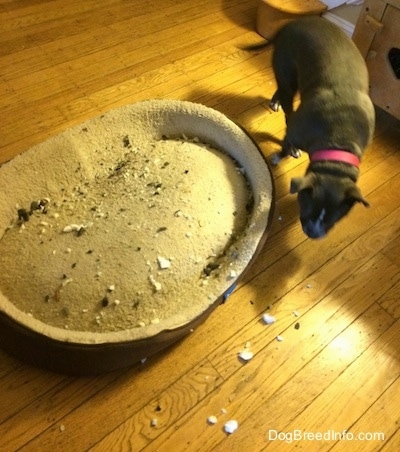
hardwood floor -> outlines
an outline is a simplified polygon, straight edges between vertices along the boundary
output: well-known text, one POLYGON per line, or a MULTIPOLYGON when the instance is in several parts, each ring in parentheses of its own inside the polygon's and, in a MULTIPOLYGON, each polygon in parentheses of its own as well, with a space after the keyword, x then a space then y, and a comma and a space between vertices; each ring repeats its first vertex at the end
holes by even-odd
MULTIPOLYGON (((400 122, 378 111, 376 136, 363 161, 360 186, 372 208, 357 206, 324 240, 312 241, 301 232, 295 198, 287 192, 291 176, 304 173, 307 158, 288 161, 273 169, 277 199, 275 216, 267 243, 229 300, 218 308, 194 333, 166 351, 132 368, 96 377, 75 378, 49 373, 23 364, 0 351, 0 451, 140 451, 257 451, 261 450, 354 451, 398 451, 400 442, 400 122), (236 355, 248 341, 255 356, 246 364, 240 363, 236 355), (228 419, 236 419, 240 426, 232 435, 225 434, 222 427, 228 419), (278 320, 267 327, 259 319, 268 309, 278 320), (219 423, 209 426, 206 418, 216 415, 219 423), (369 440, 356 440, 359 433, 369 440)), ((275 87, 270 64, 270 50, 251 55, 239 49, 240 45, 257 42, 260 38, 254 31, 257 0, 168 0, 158 3, 147 0, 0 0, 0 85, 1 121, 0 162, 5 162, 32 145, 71 126, 115 107, 149 98, 177 98, 203 103, 232 117, 252 134, 267 157, 279 146, 270 138, 281 139, 284 129, 283 114, 269 111, 267 105, 275 87)))

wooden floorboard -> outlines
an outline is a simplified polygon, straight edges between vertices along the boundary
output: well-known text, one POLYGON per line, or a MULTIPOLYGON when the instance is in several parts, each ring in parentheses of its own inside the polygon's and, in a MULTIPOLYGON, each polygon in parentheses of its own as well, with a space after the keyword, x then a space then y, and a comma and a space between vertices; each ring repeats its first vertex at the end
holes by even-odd
MULTIPOLYGON (((54 374, 26 365, 0 351, 0 451, 188 451, 289 451, 303 449, 309 451, 394 451, 400 448, 400 189, 400 124, 380 110, 374 139, 364 158, 359 186, 372 207, 357 206, 324 240, 312 241, 300 229, 296 200, 288 191, 290 179, 306 171, 307 157, 289 160, 272 169, 276 193, 275 213, 267 242, 231 297, 188 337, 163 352, 134 367, 99 376, 77 378, 54 374), (255 357, 246 364, 238 360, 237 353, 248 345, 255 357), (222 429, 228 419, 237 419, 240 428, 229 436, 222 429), (265 326, 260 317, 267 311, 278 319, 273 325, 265 326), (295 432, 325 437, 294 438, 295 432), (207 418, 215 414, 218 424, 209 426, 207 418), (357 440, 358 434, 367 435, 367 440, 357 440)), ((275 90, 270 49, 251 54, 240 49, 243 45, 261 41, 255 30, 257 0, 165 0, 161 4, 143 0, 0 0, 0 164, 60 131, 119 106, 151 98, 173 98, 203 103, 230 116, 250 132, 267 158, 277 149, 286 129, 283 114, 270 111, 267 102, 275 90)))

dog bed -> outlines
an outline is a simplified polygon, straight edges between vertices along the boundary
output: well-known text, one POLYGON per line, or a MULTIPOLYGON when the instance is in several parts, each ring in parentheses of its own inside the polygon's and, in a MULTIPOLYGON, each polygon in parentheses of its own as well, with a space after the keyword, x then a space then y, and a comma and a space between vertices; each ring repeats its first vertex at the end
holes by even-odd
POLYGON ((60 372, 78 375, 104 372, 133 364, 163 349, 193 330, 231 291, 266 239, 273 204, 273 185, 269 170, 259 149, 243 130, 219 112, 199 104, 169 100, 149 100, 113 110, 66 131, 32 148, 0 168, 0 275, 0 346, 26 362, 60 372))

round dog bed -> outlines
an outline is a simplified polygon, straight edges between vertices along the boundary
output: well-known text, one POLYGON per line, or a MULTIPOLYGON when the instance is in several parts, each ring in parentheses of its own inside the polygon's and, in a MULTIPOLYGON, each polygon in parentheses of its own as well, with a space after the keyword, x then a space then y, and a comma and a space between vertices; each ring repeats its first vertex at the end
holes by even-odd
POLYGON ((257 146, 242 129, 219 112, 199 104, 169 100, 149 100, 113 110, 66 131, 32 148, 0 168, 0 275, 0 346, 23 361, 55 371, 77 375, 99 373, 130 365, 161 350, 190 332, 229 294, 266 239, 273 206, 273 184, 267 164, 257 146))

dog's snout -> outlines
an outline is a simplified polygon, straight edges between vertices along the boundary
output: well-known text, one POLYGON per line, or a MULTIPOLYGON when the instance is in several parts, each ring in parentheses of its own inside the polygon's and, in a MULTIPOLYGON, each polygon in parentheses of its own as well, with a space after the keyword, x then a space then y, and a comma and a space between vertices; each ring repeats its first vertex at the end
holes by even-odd
POLYGON ((310 220, 306 221, 302 221, 302 227, 303 231, 309 238, 316 239, 324 237, 326 235, 326 231, 321 222, 314 222, 310 220))

